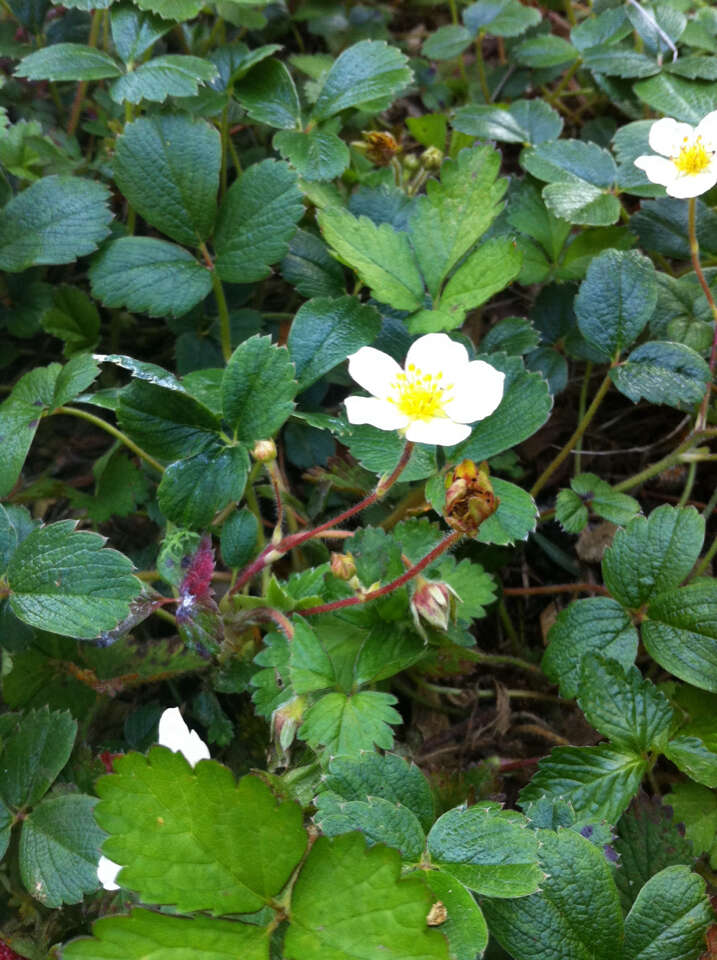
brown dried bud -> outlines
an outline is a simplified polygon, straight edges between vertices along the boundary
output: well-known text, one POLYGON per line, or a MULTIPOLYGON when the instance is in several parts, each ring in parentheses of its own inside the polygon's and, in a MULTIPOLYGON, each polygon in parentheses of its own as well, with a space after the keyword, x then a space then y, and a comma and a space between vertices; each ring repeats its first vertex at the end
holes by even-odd
POLYGON ((393 158, 400 152, 400 146, 396 140, 390 133, 378 131, 371 131, 367 132, 362 132, 362 137, 365 142, 365 153, 369 160, 378 166, 388 166, 393 158))
POLYGON ((352 579, 356 573, 356 568, 354 558, 349 554, 344 554, 332 551, 330 561, 330 568, 333 575, 341 580, 348 581, 352 579))
POLYGON ((439 926, 446 922, 448 915, 445 905, 440 901, 436 901, 432 905, 426 918, 426 922, 428 926, 439 926))
POLYGON ((447 524, 454 529, 468 536, 475 537, 482 522, 496 512, 500 502, 494 495, 486 463, 477 468, 473 461, 465 460, 446 475, 446 493, 444 516, 447 524))
POLYGON ((277 455, 276 445, 272 439, 264 439, 256 442, 252 452, 252 456, 256 461, 263 462, 270 462, 276 459, 277 455))
POLYGON ((420 633, 424 636, 422 621, 444 632, 455 617, 456 603, 460 598, 452 587, 444 582, 430 581, 418 575, 415 580, 415 588, 410 603, 410 608, 416 627, 420 633))

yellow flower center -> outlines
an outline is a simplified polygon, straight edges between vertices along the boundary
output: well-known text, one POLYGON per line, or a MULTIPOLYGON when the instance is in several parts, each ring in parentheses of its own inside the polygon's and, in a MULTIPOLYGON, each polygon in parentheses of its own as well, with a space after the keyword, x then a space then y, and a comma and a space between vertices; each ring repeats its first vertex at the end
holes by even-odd
POLYGON ((672 160, 681 174, 694 175, 701 173, 709 167, 713 155, 706 148, 700 135, 691 145, 689 139, 685 137, 678 156, 672 160))
POLYGON ((449 399, 453 384, 445 385, 441 382, 443 374, 426 374, 410 363, 405 372, 399 373, 391 387, 394 392, 393 396, 388 397, 388 402, 396 405, 400 412, 412 420, 429 421, 438 417, 447 417, 443 406, 449 399))

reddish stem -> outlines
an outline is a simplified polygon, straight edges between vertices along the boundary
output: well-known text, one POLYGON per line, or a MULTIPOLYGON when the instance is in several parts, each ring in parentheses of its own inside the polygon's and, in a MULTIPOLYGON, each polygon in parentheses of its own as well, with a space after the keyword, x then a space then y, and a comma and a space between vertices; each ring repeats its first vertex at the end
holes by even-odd
POLYGON ((543 586, 520 588, 503 588, 503 594, 517 596, 546 595, 558 593, 567 593, 588 592, 609 595, 607 588, 601 585, 584 582, 579 582, 572 584, 560 584, 543 586))

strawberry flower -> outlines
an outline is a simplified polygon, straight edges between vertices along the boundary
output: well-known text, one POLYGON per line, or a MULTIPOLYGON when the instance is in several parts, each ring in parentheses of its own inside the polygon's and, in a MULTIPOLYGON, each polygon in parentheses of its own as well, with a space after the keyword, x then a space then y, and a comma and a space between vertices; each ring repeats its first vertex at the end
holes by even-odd
POLYGON ((634 161, 636 166, 644 171, 651 182, 665 186, 667 195, 678 198, 693 198, 710 190, 717 182, 717 110, 706 115, 695 128, 689 124, 670 118, 663 118, 652 124, 649 134, 649 145, 658 155, 641 155, 634 161))
POLYGON ((349 374, 362 387, 370 393, 370 397, 349 397, 345 402, 348 421, 354 424, 370 424, 382 430, 398 430, 411 442, 451 446, 467 438, 471 431, 469 424, 487 417, 497 409, 503 397, 505 375, 483 360, 471 361, 464 346, 442 333, 424 335, 414 342, 408 352, 403 369, 388 354, 371 347, 364 347, 349 357, 349 374))
MULTIPOLYGON (((189 730, 181 715, 178 707, 166 709, 160 718, 158 740, 159 744, 168 748, 174 752, 181 752, 193 768, 200 760, 210 758, 209 749, 194 730, 189 730)), ((122 867, 102 854, 97 869, 97 875, 101 885, 106 890, 116 890, 120 887, 116 882, 117 876, 122 867)))

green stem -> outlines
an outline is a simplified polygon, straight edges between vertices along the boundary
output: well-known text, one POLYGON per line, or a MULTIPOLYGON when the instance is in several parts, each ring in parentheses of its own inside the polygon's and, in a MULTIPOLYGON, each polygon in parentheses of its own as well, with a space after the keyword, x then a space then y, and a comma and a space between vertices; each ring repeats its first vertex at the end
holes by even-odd
POLYGON ((689 463, 686 481, 681 495, 677 504, 678 507, 684 507, 688 501, 695 483, 698 461, 692 460, 689 463))
POLYGON ((566 72, 558 85, 552 92, 552 97, 557 100, 559 98, 569 82, 578 70, 582 63, 581 59, 577 58, 566 72))
POLYGON ((717 436, 717 429, 705 429, 691 435, 677 447, 675 451, 636 474, 613 486, 614 492, 621 492, 632 489, 641 485, 647 480, 680 462, 683 454, 698 443, 702 439, 717 436))
POLYGON ((222 353, 225 363, 228 363, 232 353, 230 316, 223 286, 217 271, 214 268, 211 272, 213 288, 217 305, 220 323, 220 338, 222 353))
POLYGON ((476 64, 480 85, 486 105, 490 103, 492 98, 491 92, 488 85, 484 59, 483 57, 482 44, 484 36, 484 32, 480 31, 475 41, 476 59, 476 64))
MULTIPOLYGON (((81 111, 88 85, 87 81, 81 81, 78 85, 73 102, 67 128, 67 132, 68 136, 73 136, 78 126, 81 111)), ((98 37, 104 13, 104 10, 95 10, 92 16, 89 38, 88 39, 88 46, 92 48, 97 46, 98 37)))
POLYGON ((710 379, 697 417, 695 426, 698 430, 706 425, 715 369, 717 362, 717 307, 702 270, 699 255, 699 246, 696 229, 696 198, 692 197, 688 201, 688 231, 690 251, 693 268, 713 314, 714 332, 710 360, 710 379))
POLYGON ((689 579, 693 579, 700 576, 709 566, 717 551, 717 537, 715 537, 708 551, 692 572, 689 579))
MULTIPOLYGON (((564 446, 540 476, 531 489, 530 494, 534 497, 540 492, 552 474, 564 461, 570 454, 576 443, 584 434, 601 404, 612 382, 608 371, 602 382, 590 406, 581 419, 576 429, 564 446)), ((616 365, 616 358, 611 366, 616 365)))
POLYGON ((572 6, 572 0, 564 0, 564 6, 567 17, 572 27, 576 26, 576 20, 575 13, 572 6))
POLYGON ((76 408, 60 406, 52 411, 50 415, 67 414, 84 420, 98 427, 113 436, 161 474, 166 470, 161 464, 132 441, 128 436, 106 421, 86 411, 76 408))
MULTIPOLYGON (((578 421, 580 422, 585 414, 589 384, 592 371, 592 363, 588 361, 586 367, 579 402, 578 421)), ((576 446, 576 452, 574 468, 574 475, 578 475, 581 471, 582 437, 579 437, 576 446)))
MULTIPOLYGON (((127 207, 127 231, 130 236, 134 235, 136 224, 136 212, 128 200, 126 201, 127 207)), ((125 116, 125 127, 133 121, 134 117, 133 105, 128 101, 126 101, 124 106, 125 116)))
POLYGON ((228 176, 228 151, 229 131, 229 106, 227 102, 222 113, 220 130, 221 136, 221 165, 220 188, 220 198, 223 198, 226 193, 228 176))
POLYGON ((452 23, 456 26, 459 22, 458 17, 458 13, 457 9, 456 0, 448 0, 451 16, 452 23))

